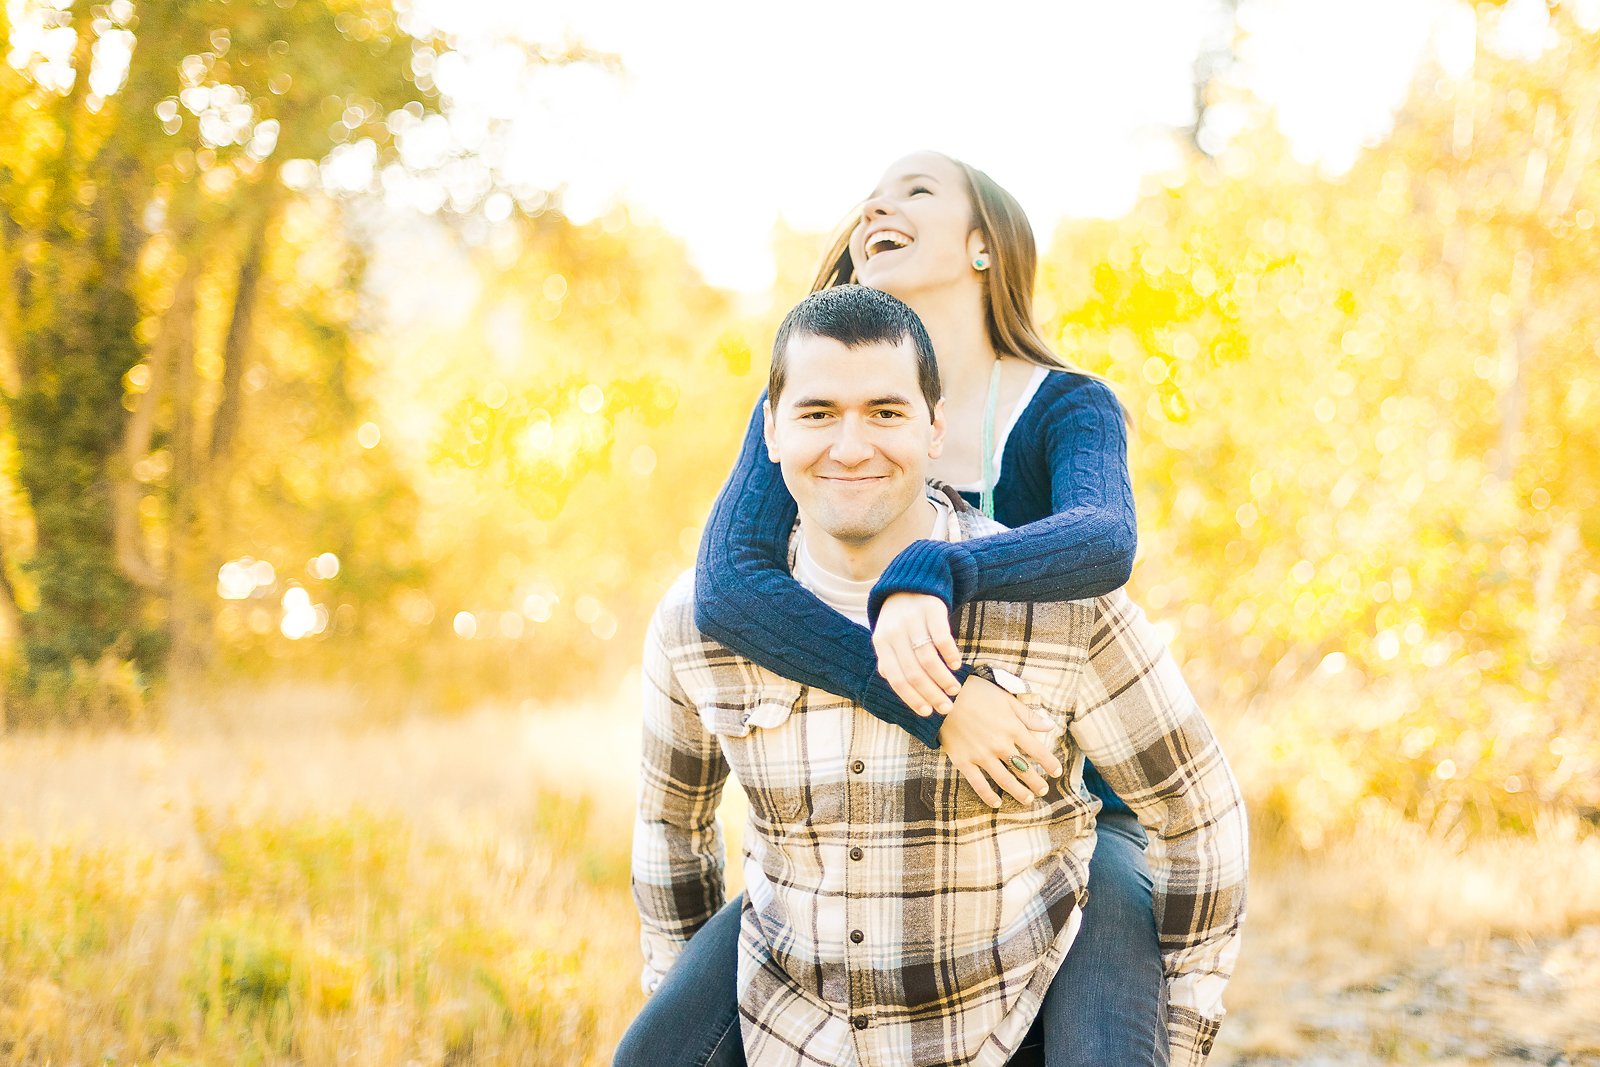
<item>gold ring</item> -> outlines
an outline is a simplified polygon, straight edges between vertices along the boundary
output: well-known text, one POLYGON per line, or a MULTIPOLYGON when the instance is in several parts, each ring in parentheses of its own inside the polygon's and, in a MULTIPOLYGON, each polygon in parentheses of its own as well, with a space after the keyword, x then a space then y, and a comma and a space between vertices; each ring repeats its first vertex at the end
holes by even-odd
POLYGON ((1011 766, 1019 773, 1025 773, 1031 768, 1028 762, 1022 755, 1013 754, 1009 759, 1011 766))

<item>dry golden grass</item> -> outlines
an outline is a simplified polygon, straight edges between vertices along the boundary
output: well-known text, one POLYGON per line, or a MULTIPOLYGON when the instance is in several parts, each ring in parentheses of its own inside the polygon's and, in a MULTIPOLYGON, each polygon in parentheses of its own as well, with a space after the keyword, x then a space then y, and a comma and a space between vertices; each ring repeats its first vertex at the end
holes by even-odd
POLYGON ((454 1063, 603 1064, 639 1002, 636 918, 627 891, 628 818, 637 753, 636 725, 605 705, 548 714, 487 710, 468 717, 378 724, 349 697, 284 689, 212 708, 157 735, 12 736, 0 745, 0 1062, 20 1064, 91 1062, 373 1064, 454 1063))
MULTIPOLYGON (((0 746, 0 1063, 305 1064, 602 1064, 639 1004, 637 926, 626 871, 638 727, 625 679, 617 701, 563 709, 485 709, 467 717, 390 719, 350 694, 278 688, 173 714, 160 734, 9 735, 0 746)), ((1315 1062, 1334 1046, 1351 1062, 1443 1062, 1454 1056, 1445 1033, 1477 1013, 1504 1047, 1563 1048, 1579 1063, 1600 980, 1600 939, 1580 930, 1600 920, 1600 842, 1571 823, 1549 822, 1534 836, 1454 842, 1371 820, 1311 853, 1277 840, 1259 840, 1247 941, 1215 1062, 1315 1062), (1520 979, 1441 995, 1438 974, 1474 974, 1520 974, 1520 979)), ((731 795, 723 815, 736 849, 743 801, 731 795)))

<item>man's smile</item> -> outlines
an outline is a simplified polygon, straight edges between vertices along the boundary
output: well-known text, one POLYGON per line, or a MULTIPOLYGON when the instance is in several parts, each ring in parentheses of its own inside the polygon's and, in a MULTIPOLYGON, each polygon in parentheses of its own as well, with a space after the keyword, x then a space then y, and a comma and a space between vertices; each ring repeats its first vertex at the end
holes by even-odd
POLYGON ((821 475, 815 476, 817 483, 831 491, 847 492, 876 487, 890 480, 892 476, 884 474, 882 475, 821 475))

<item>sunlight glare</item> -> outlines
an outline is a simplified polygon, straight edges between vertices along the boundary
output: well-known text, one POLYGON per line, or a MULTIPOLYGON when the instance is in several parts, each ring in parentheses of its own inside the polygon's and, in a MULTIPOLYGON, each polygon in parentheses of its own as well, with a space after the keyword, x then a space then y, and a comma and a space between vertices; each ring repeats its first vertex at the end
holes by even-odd
POLYGON ((283 635, 291 640, 297 640, 323 632, 327 626, 328 616, 325 606, 312 604, 308 592, 301 586, 291 586, 284 594, 281 603, 284 614, 280 622, 280 629, 283 635))

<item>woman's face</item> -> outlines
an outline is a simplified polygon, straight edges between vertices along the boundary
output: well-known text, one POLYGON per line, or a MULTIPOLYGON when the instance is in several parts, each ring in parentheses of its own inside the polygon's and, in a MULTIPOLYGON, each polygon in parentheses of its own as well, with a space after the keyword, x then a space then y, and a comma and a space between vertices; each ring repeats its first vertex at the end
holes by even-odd
POLYGON ((862 218, 852 234, 850 245, 858 282, 903 299, 955 285, 980 283, 971 261, 984 248, 980 233, 973 228, 972 211, 963 173, 948 158, 932 153, 915 153, 890 166, 862 208, 862 218))

